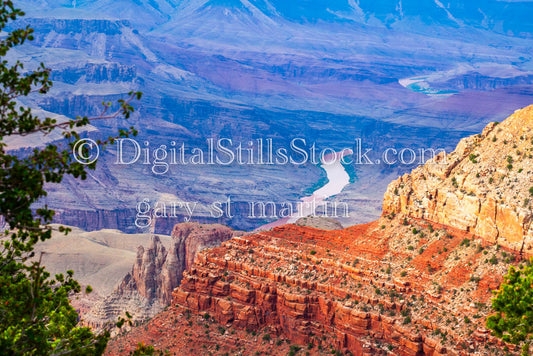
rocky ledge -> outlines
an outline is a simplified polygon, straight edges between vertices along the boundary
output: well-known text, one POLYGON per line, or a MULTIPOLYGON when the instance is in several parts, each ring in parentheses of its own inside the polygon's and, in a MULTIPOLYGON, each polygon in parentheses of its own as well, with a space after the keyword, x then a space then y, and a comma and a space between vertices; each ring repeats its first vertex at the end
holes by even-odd
MULTIPOLYGON (((264 342, 255 335, 267 333, 274 339, 310 346, 313 354, 329 353, 333 350, 362 355, 390 354, 399 355, 441 355, 496 354, 503 348, 484 328, 485 317, 490 313, 491 290, 497 289, 510 264, 516 264, 519 255, 504 248, 489 244, 467 232, 402 216, 389 217, 370 224, 332 231, 289 225, 250 236, 234 238, 215 248, 201 251, 192 267, 185 272, 180 287, 174 290, 172 307, 144 326, 112 342, 110 350, 130 350, 140 339, 177 354, 202 351, 216 353, 217 345, 232 353, 252 354, 262 349, 264 342), (231 340, 229 335, 213 333, 206 339, 202 333, 203 323, 187 323, 191 315, 206 316, 216 322, 221 330, 248 330, 245 340, 231 340), (166 317, 165 334, 159 331, 166 317), (172 321, 181 328, 175 330, 172 321), (197 336, 184 338, 184 334, 197 336)), ((276 343, 269 352, 276 355, 276 343)))
POLYGON ((481 134, 465 138, 459 143, 455 151, 447 155, 441 154, 424 165, 407 174, 390 184, 384 198, 383 210, 385 214, 403 213, 413 217, 448 225, 471 232, 489 243, 502 245, 525 255, 533 255, 533 214, 532 210, 533 188, 533 105, 516 112, 502 123, 490 123, 481 134))

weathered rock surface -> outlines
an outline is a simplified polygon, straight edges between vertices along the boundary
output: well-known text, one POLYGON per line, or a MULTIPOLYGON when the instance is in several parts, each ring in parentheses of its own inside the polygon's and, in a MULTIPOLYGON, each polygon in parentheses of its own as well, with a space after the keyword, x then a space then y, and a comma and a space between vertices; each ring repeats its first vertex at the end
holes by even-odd
POLYGON ((324 230, 336 230, 343 229, 342 224, 336 220, 332 218, 323 217, 317 216, 310 216, 301 218, 296 221, 295 224, 301 226, 311 227, 324 230))
MULTIPOLYGON (((181 355, 196 352, 216 352, 221 345, 226 352, 250 355, 264 348, 265 341, 261 342, 261 334, 268 333, 273 339, 286 340, 299 345, 311 345, 310 354, 327 354, 332 350, 349 351, 356 355, 392 354, 397 355, 445 355, 498 354, 502 347, 484 330, 484 321, 490 310, 491 291, 498 287, 503 275, 519 257, 508 250, 489 245, 473 235, 456 229, 398 216, 390 219, 386 217, 374 223, 333 231, 288 225, 250 236, 234 238, 215 248, 201 251, 192 267, 185 272, 180 287, 174 290, 172 306, 149 323, 112 342, 110 354, 123 352, 141 340, 147 340, 159 347, 181 355), (213 318, 226 333, 222 335, 216 331, 203 335, 204 322, 193 322, 195 315, 213 318), (241 342, 227 343, 237 330, 249 330, 241 342)), ((285 353, 276 341, 269 350, 274 354, 285 353)))
MULTIPOLYGON (((503 263, 493 264, 482 258, 482 250, 498 255, 495 247, 482 247, 480 239, 467 248, 462 241, 474 239, 473 235, 465 234, 458 230, 440 228, 410 220, 405 227, 396 218, 389 222, 386 218, 379 222, 330 233, 310 228, 286 226, 252 236, 230 240, 218 248, 200 252, 194 267, 185 272, 181 286, 174 291, 173 305, 179 309, 202 313, 207 312, 223 325, 230 324, 238 328, 257 330, 273 324, 282 334, 293 342, 302 345, 313 343, 327 349, 348 350, 357 355, 378 353, 384 345, 398 355, 419 355, 464 354, 485 346, 488 337, 479 342, 467 336, 474 332, 483 332, 484 318, 489 311, 490 290, 497 288, 502 275, 508 267, 503 263), (413 236, 412 228, 419 232, 413 236)), ((515 259, 513 255, 503 252, 509 262, 515 259)))
POLYGON ((516 112, 501 124, 490 123, 481 134, 462 139, 454 152, 446 156, 442 154, 435 159, 407 174, 390 184, 385 194, 383 206, 384 213, 402 213, 413 217, 444 224, 468 231, 483 238, 487 243, 496 243, 527 255, 533 254, 533 215, 531 201, 533 194, 530 190, 533 186, 533 105, 516 112))
POLYGON ((197 253, 205 248, 217 246, 231 238, 234 233, 230 228, 220 225, 203 225, 196 223, 184 223, 176 225, 173 231, 170 246, 167 250, 158 236, 152 236, 151 243, 146 247, 138 246, 136 259, 131 272, 127 274, 112 294, 97 303, 91 311, 84 315, 85 322, 94 327, 101 327, 107 323, 112 323, 126 311, 133 315, 133 321, 141 322, 153 316, 169 304, 172 298, 171 293, 180 283, 183 271, 192 265, 197 253))

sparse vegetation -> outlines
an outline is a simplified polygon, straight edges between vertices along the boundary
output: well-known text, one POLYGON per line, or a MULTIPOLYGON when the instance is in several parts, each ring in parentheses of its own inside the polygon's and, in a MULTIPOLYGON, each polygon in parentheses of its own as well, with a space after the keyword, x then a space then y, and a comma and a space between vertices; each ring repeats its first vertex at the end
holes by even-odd
POLYGON ((452 177, 452 185, 456 188, 458 188, 458 183, 455 177, 452 177))
POLYGON ((291 345, 290 348, 288 355, 291 356, 293 356, 297 354, 301 349, 301 347, 295 345, 291 345))
POLYGON ((488 262, 493 265, 497 265, 499 262, 499 261, 496 255, 493 255, 489 260, 488 262))
POLYGON ((472 242, 467 238, 466 238, 461 242, 460 246, 470 247, 468 246, 470 246, 470 242, 472 242))

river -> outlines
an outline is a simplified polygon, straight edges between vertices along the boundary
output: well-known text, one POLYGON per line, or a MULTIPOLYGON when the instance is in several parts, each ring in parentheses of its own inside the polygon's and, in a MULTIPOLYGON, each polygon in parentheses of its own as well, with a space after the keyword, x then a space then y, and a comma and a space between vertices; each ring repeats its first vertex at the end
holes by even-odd
POLYGON ((295 222, 300 218, 315 214, 317 208, 324 204, 325 200, 340 193, 350 182, 350 177, 341 162, 343 156, 352 154, 351 150, 347 150, 324 156, 321 166, 327 173, 328 183, 314 191, 311 195, 301 198, 300 202, 296 206, 296 210, 291 217, 283 218, 269 224, 264 225, 256 230, 267 230, 273 227, 295 222))

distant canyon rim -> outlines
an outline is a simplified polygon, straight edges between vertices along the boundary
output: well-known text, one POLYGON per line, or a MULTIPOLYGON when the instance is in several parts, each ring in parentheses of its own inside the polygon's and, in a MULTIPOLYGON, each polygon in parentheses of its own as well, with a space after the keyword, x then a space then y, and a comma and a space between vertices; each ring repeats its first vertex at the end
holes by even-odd
MULTIPOLYGON (((42 61, 50 67, 54 86, 47 97, 32 96, 24 103, 42 115, 63 119, 100 113, 102 102, 123 98, 130 90, 140 90, 145 94, 130 122, 97 122, 81 134, 92 139, 109 137, 120 127, 135 125, 140 147, 147 140, 152 149, 185 143, 187 147, 204 147, 208 139, 228 138, 243 143, 263 138, 287 148, 295 137, 337 150, 354 147, 354 138, 360 138, 366 147, 378 153, 388 148, 400 149, 441 148, 450 153, 461 138, 479 131, 490 121, 502 120, 514 110, 529 104, 533 80, 530 51, 531 27, 527 18, 529 2, 484 2, 452 1, 447 8, 434 1, 422 6, 414 0, 402 0, 402 6, 392 2, 352 1, 335 0, 312 8, 280 0, 258 1, 185 0, 64 2, 33 0, 15 2, 28 14, 17 25, 34 27, 35 40, 16 50, 8 60, 20 59, 31 69, 42 61)), ((171 166, 166 172, 166 166, 150 167, 138 163, 128 167, 117 165, 117 147, 111 148, 101 154, 98 167, 82 185, 72 178, 49 188, 49 195, 40 202, 57 210, 56 222, 91 230, 110 228, 133 234, 143 231, 135 226, 135 205, 143 199, 200 202, 193 219, 207 223, 222 223, 247 232, 275 220, 259 221, 246 219, 246 201, 296 202, 316 189, 316 184, 326 178, 326 173, 314 164, 294 166, 171 166), (234 217, 213 218, 206 207, 217 201, 224 202, 229 195, 236 204, 234 217)), ((376 164, 355 166, 352 182, 331 200, 345 203, 359 213, 339 220, 346 226, 375 220, 381 214, 381 199, 389 182, 420 164, 388 166, 381 157, 368 157, 376 164)), ((9 147, 20 152, 58 140, 55 135, 14 142, 9 147)), ((172 221, 157 221, 156 232, 169 235, 174 225, 187 217, 186 212, 172 221)), ((125 148, 135 157, 135 147, 125 148)))

